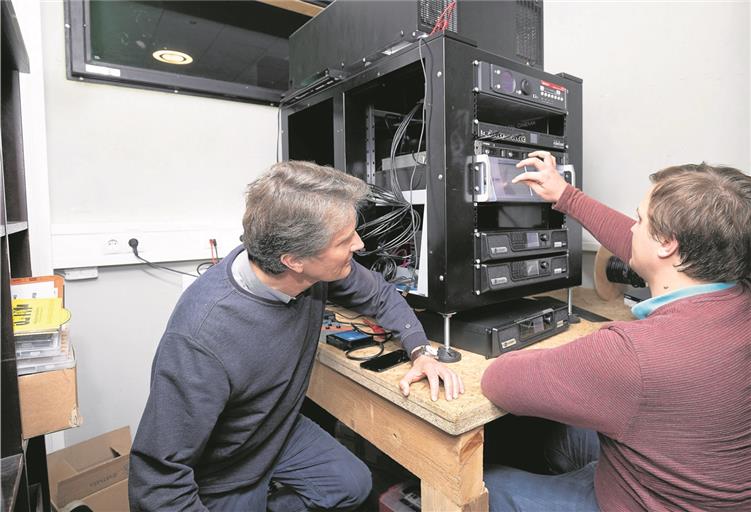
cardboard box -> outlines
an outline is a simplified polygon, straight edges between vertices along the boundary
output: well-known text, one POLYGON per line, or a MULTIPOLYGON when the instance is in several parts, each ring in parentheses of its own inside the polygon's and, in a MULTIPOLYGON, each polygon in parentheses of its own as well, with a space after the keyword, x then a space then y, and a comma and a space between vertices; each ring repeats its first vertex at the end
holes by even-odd
POLYGON ((128 489, 128 479, 118 482, 102 490, 78 500, 73 500, 57 512, 71 512, 75 510, 77 506, 84 505, 88 506, 93 512, 129 512, 128 489))
POLYGON ((23 375, 18 378, 22 428, 25 439, 73 427, 79 426, 82 422, 78 408, 76 367, 66 369, 23 375))
POLYGON ((124 509, 127 509, 127 482, 131 439, 129 427, 124 427, 49 454, 47 458, 51 501, 58 511, 74 500, 85 501, 90 496, 92 500, 102 503, 110 503, 110 508, 100 505, 100 510, 117 510, 118 503, 122 506, 122 496, 126 496, 124 509))

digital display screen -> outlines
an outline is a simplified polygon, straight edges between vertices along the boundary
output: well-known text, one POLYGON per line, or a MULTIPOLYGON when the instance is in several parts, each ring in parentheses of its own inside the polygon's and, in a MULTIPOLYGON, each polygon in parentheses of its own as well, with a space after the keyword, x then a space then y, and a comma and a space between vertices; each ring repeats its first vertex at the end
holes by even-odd
POLYGON ((525 339, 543 331, 544 331, 545 327, 542 317, 536 317, 536 318, 520 323, 520 337, 525 339))
POLYGON ((505 164, 501 163, 496 160, 494 165, 491 170, 491 174, 492 186, 495 192, 497 199, 506 198, 522 198, 532 200, 539 200, 529 186, 522 182, 516 183, 512 183, 512 179, 523 172, 516 168, 514 164, 505 164))
POLYGON ((526 234, 527 242, 527 248, 538 248, 540 247, 540 243, 539 234, 536 232, 530 232, 526 234))
POLYGON ((553 327, 553 316, 550 314, 544 314, 537 317, 522 321, 518 323, 519 329, 519 335, 522 340, 529 338, 553 327))
POLYGON ((534 276, 539 275, 539 262, 540 261, 536 260, 525 261, 526 265, 526 275, 529 276, 534 276))

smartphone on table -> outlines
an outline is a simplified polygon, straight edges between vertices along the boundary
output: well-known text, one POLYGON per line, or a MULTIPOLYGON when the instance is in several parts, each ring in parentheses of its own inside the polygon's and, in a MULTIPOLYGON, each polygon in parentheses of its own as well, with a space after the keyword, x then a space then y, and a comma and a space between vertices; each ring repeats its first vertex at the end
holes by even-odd
POLYGON ((363 362, 360 364, 361 368, 372 371, 381 372, 402 363, 411 361, 406 351, 401 349, 384 354, 363 362))

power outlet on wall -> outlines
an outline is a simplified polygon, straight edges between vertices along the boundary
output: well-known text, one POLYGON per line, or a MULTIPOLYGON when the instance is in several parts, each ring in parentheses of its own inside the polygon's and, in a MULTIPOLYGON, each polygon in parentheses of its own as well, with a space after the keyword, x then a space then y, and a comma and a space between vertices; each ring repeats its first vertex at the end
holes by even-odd
POLYGON ((211 250, 209 239, 216 239, 220 258, 239 244, 239 233, 237 227, 198 226, 177 224, 135 224, 131 225, 117 224, 104 225, 96 224, 69 225, 61 224, 52 227, 53 248, 53 267, 62 269, 84 267, 140 264, 128 242, 133 238, 138 240, 138 254, 153 262, 202 261, 211 259, 211 250))
POLYGON ((128 239, 124 238, 120 236, 107 236, 103 241, 102 245, 103 249, 102 253, 106 255, 119 254, 125 254, 133 252, 131 248, 128 244, 128 239))

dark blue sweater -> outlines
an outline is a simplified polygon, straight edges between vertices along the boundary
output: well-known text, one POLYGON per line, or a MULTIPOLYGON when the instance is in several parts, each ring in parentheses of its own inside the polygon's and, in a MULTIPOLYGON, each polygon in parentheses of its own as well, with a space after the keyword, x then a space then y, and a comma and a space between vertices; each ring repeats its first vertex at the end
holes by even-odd
POLYGON ((257 482, 269 471, 289 433, 305 397, 316 351, 326 299, 375 318, 379 324, 400 336, 407 351, 427 342, 426 336, 415 316, 393 285, 386 283, 381 276, 353 262, 352 270, 345 280, 329 283, 319 282, 287 304, 256 297, 239 286, 232 276, 231 263, 243 247, 238 247, 221 262, 206 272, 185 291, 177 304, 158 347, 153 364, 150 394, 132 447, 129 488, 131 510, 202 510, 199 494, 228 491, 257 482))

